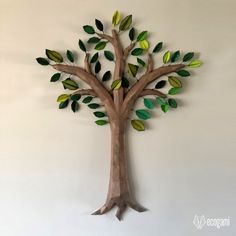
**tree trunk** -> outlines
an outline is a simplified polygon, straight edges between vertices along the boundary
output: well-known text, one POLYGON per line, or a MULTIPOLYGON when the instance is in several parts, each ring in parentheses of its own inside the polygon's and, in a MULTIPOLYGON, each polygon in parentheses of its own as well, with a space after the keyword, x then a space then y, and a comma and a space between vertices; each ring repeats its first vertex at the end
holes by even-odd
POLYGON ((145 211, 146 209, 137 204, 133 197, 131 192, 128 172, 126 150, 125 132, 126 130, 126 120, 120 119, 122 120, 112 122, 110 123, 111 135, 111 155, 110 172, 110 176, 109 185, 106 202, 100 209, 92 214, 97 215, 103 214, 110 210, 116 205, 118 208, 116 213, 116 217, 121 221, 122 214, 125 210, 127 206, 128 206, 139 212, 145 211))

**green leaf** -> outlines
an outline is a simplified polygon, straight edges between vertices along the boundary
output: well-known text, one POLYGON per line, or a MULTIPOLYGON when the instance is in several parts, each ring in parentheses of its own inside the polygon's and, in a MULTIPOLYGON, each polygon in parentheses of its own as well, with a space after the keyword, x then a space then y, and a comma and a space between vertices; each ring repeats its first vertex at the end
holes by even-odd
POLYGON ((159 106, 160 105, 161 106, 166 104, 166 101, 163 99, 159 97, 157 97, 156 100, 159 106))
POLYGON ((160 52, 161 48, 162 50, 163 42, 159 42, 155 47, 153 50, 153 53, 157 53, 160 52))
POLYGON ((92 37, 88 39, 87 43, 91 44, 95 44, 99 42, 100 42, 101 39, 97 37, 92 37))
POLYGON ((103 31, 103 27, 104 29, 103 25, 101 21, 97 19, 95 19, 95 24, 97 28, 99 31, 103 31))
POLYGON ((59 97, 58 95, 57 102, 61 102, 60 103, 65 101, 69 99, 70 95, 68 94, 61 94, 59 97))
POLYGON ((114 56, 112 52, 110 51, 104 51, 104 56, 110 61, 114 61, 114 56))
POLYGON ((178 88, 181 88, 182 87, 182 83, 181 82, 177 77, 173 76, 168 76, 168 82, 169 82, 171 86, 178 88))
POLYGON ((87 105, 89 106, 88 107, 91 109, 98 109, 96 108, 100 107, 100 105, 96 103, 91 103, 87 105))
POLYGON ((168 99, 168 103, 170 107, 175 108, 177 108, 178 105, 175 99, 168 99))
POLYGON ((161 105, 161 108, 164 113, 166 113, 169 109, 169 105, 167 104, 163 104, 165 105, 161 105))
POLYGON ((136 65, 128 63, 128 72, 131 76, 136 77, 139 67, 136 65))
POLYGON ((186 62, 190 60, 194 57, 194 53, 192 52, 188 52, 190 53, 185 54, 183 58, 183 62, 186 62))
POLYGON ((67 80, 62 81, 62 83, 65 89, 74 90, 78 89, 79 87, 77 83, 73 80, 69 78, 65 79, 67 80))
POLYGON ((79 107, 79 103, 77 101, 73 101, 71 104, 71 108, 73 112, 74 112, 78 111, 79 107))
POLYGON ((56 73, 51 77, 50 82, 55 82, 59 80, 61 76, 61 73, 56 73))
POLYGON ((113 26, 118 25, 121 19, 121 14, 117 11, 115 11, 112 18, 112 24, 113 26))
POLYGON ((96 123, 96 124, 101 126, 106 124, 109 123, 105 120, 98 120, 94 122, 96 123))
POLYGON ((170 60, 171 55, 170 51, 168 51, 164 54, 163 59, 163 63, 165 63, 165 64, 169 62, 170 60))
POLYGON ((74 57, 73 53, 69 50, 68 49, 66 54, 69 61, 73 63, 74 61, 74 57))
POLYGON ((143 49, 141 48, 136 48, 132 50, 131 55, 135 56, 139 56, 140 55, 143 53, 143 49))
POLYGON ((129 37, 131 41, 134 41, 135 37, 135 29, 133 28, 131 28, 129 32, 129 37))
POLYGON ((101 118, 106 116, 107 115, 103 112, 102 112, 97 111, 93 113, 96 117, 101 118))
POLYGON ((139 42, 140 47, 145 50, 149 49, 149 42, 147 40, 143 40, 139 42))
POLYGON ((78 43, 81 50, 85 52, 86 52, 86 48, 82 40, 79 40, 79 43, 78 43))
POLYGON ((41 65, 44 65, 45 66, 50 64, 48 60, 44 58, 40 57, 39 57, 35 59, 37 60, 36 61, 41 65))
POLYGON ((176 72, 179 76, 183 77, 187 77, 191 75, 190 74, 187 70, 180 70, 176 72))
POLYGON ((67 100, 65 101, 60 103, 59 105, 59 109, 63 109, 67 107, 69 103, 69 100, 67 100))
POLYGON ((196 68, 201 66, 202 65, 202 61, 198 60, 195 60, 191 61, 188 65, 188 67, 192 68, 196 68))
POLYGON ((86 97, 81 101, 86 104, 87 104, 91 102, 93 98, 92 96, 88 96, 86 97))
POLYGON ((95 72, 96 74, 100 72, 101 68, 101 64, 98 60, 95 65, 95 72))
POLYGON ((129 80, 127 78, 123 77, 122 76, 122 81, 121 86, 124 88, 129 88, 129 80))
POLYGON ((144 131, 145 129, 144 123, 140 120, 131 120, 131 123, 132 127, 138 131, 144 131))
POLYGON ((171 62, 175 62, 179 60, 180 56, 180 51, 178 51, 180 50, 176 51, 172 54, 171 58, 171 62))
POLYGON ((140 33, 137 38, 137 41, 142 41, 146 39, 148 34, 148 32, 146 31, 144 31, 140 33))
POLYGON ((95 53, 92 57, 90 61, 90 63, 95 63, 98 59, 99 53, 97 53, 99 52, 95 53))
POLYGON ((154 108, 154 104, 152 100, 147 98, 144 98, 144 103, 145 107, 149 109, 153 109, 154 108))
POLYGON ((164 87, 166 85, 166 81, 164 80, 162 80, 158 82, 155 87, 156 89, 160 89, 164 87))
POLYGON ((106 71, 103 76, 102 79, 103 82, 110 80, 111 76, 111 72, 110 71, 106 71))
POLYGON ((89 25, 84 25, 86 26, 83 26, 84 31, 89 34, 95 34, 95 31, 93 27, 89 25))
POLYGON ((175 87, 171 88, 168 92, 168 94, 173 95, 180 93, 181 89, 182 88, 176 88, 175 87))
POLYGON ((46 49, 46 54, 49 59, 53 61, 58 63, 62 63, 63 62, 63 58, 60 53, 57 52, 52 50, 46 49))
POLYGON ((129 29, 132 23, 132 15, 129 15, 125 17, 121 22, 119 28, 120 31, 124 31, 129 29))
POLYGON ((137 117, 143 120, 146 120, 151 118, 151 115, 149 111, 142 109, 138 109, 140 110, 136 110, 136 113, 137 117))
POLYGON ((95 49, 97 50, 101 50, 105 48, 107 43, 104 41, 99 42, 97 45, 96 43, 95 49))
POLYGON ((111 89, 115 89, 116 90, 120 88, 122 83, 122 80, 120 79, 116 80, 115 80, 112 82, 111 89))
POLYGON ((137 59, 138 64, 142 66, 143 67, 147 66, 146 65, 146 64, 142 59, 138 58, 137 59))
POLYGON ((81 95, 79 94, 72 94, 70 97, 71 100, 74 101, 78 101, 81 97, 81 95))

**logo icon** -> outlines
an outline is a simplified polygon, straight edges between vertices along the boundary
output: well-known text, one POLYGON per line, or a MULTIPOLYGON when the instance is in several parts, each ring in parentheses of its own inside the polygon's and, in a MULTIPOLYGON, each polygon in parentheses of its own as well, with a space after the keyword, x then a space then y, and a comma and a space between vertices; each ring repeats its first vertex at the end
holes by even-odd
POLYGON ((195 225, 197 229, 202 229, 206 223, 206 220, 204 215, 198 216, 199 215, 195 215, 193 220, 193 224, 195 225))

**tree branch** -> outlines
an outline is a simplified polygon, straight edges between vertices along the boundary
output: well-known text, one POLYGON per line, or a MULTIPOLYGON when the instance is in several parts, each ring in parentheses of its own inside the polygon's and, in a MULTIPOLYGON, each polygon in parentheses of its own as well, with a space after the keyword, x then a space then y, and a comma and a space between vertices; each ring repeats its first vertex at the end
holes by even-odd
POLYGON ((78 90, 74 92, 73 91, 73 96, 75 94, 79 94, 83 96, 84 95, 89 95, 93 96, 98 97, 97 93, 92 89, 80 89, 78 90))
POLYGON ((109 35, 102 33, 96 33, 98 36, 109 41, 109 42, 113 44, 114 42, 113 36, 112 38, 110 35, 109 35))
POLYGON ((153 71, 154 64, 153 59, 151 54, 149 52, 148 57, 148 61, 146 73, 147 74, 153 71))
POLYGON ((130 52, 134 47, 135 46, 135 42, 132 43, 128 46, 125 48, 123 53, 124 55, 123 54, 123 59, 126 60, 130 52))
POLYGON ((91 73, 91 69, 89 61, 89 58, 90 54, 88 53, 87 52, 84 60, 84 64, 85 70, 89 73, 91 73))
POLYGON ((154 95, 164 98, 168 97, 163 93, 158 90, 154 89, 144 89, 139 95, 139 97, 141 97, 149 95, 154 95))

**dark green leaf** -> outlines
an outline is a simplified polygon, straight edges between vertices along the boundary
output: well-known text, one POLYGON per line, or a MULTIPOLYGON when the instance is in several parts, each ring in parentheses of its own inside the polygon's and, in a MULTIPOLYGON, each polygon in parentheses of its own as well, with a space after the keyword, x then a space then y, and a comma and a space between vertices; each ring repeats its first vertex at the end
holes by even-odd
POLYGON ((179 60, 180 56, 180 51, 178 51, 180 50, 176 51, 172 54, 171 58, 171 62, 175 62, 179 60))
POLYGON ((146 120, 151 118, 151 115, 149 111, 142 109, 138 109, 140 110, 136 110, 136 113, 137 117, 143 120, 146 120))
POLYGON ((131 76, 136 77, 139 67, 136 65, 128 63, 128 72, 131 76))
POLYGON ((161 108, 164 113, 166 113, 169 109, 169 105, 167 104, 163 104, 165 105, 161 105, 161 108))
POLYGON ((129 88, 129 80, 127 78, 123 77, 122 76, 122 81, 121 86, 124 88, 129 88))
POLYGON ((132 42, 135 38, 135 29, 133 28, 131 28, 129 32, 129 37, 132 42))
POLYGON ((168 92, 168 94, 173 95, 180 93, 181 89, 182 88, 176 88, 175 87, 171 88, 168 92))
POLYGON ((88 107, 91 109, 98 109, 96 108, 100 107, 100 105, 96 103, 91 103, 87 105, 89 106, 88 107))
POLYGON ((67 80, 62 81, 62 83, 65 89, 74 90, 78 89, 79 87, 77 83, 73 80, 69 78, 65 79, 67 80))
POLYGON ((154 108, 154 104, 152 100, 147 98, 144 98, 144 103, 145 107, 147 107, 149 109, 153 109, 154 108))
POLYGON ((53 82, 55 82, 59 80, 61 76, 61 73, 56 73, 51 77, 50 81, 53 82))
POLYGON ((92 96, 88 96, 86 97, 81 101, 86 104, 87 104, 91 102, 93 98, 92 96))
POLYGON ((95 19, 95 24, 98 30, 103 31, 103 25, 101 21, 97 19, 95 19))
POLYGON ((69 50, 68 49, 66 54, 69 61, 73 63, 74 61, 74 57, 73 53, 69 50))
POLYGON ((161 106, 166 104, 166 101, 163 99, 159 97, 157 97, 156 100, 159 106, 160 105, 161 106))
POLYGON ((96 124, 101 126, 106 124, 109 123, 105 120, 98 120, 94 122, 96 123, 96 124))
POLYGON ((73 112, 74 112, 78 111, 79 107, 79 103, 77 101, 73 101, 71 104, 71 108, 73 112))
POLYGON ((98 60, 95 65, 95 73, 99 73, 101 69, 101 64, 98 60))
POLYGON ((158 82, 155 87, 156 89, 160 89, 164 87, 166 85, 166 81, 164 80, 162 80, 158 82))
POLYGON ((92 37, 88 39, 87 43, 91 44, 95 44, 99 42, 100 42, 101 39, 97 37, 92 37))
POLYGON ((111 77, 111 72, 110 71, 106 71, 103 76, 102 79, 103 82, 108 81, 111 77))
POLYGON ((72 94, 70 98, 72 101, 78 101, 81 97, 81 95, 79 94, 72 94))
POLYGON ((104 51, 104 56, 110 61, 114 61, 114 56, 112 52, 110 51, 104 51))
POLYGON ((138 58, 137 59, 138 64, 142 66, 143 67, 147 66, 146 65, 146 64, 142 59, 138 58))
POLYGON ((86 52, 86 48, 82 40, 79 40, 79 43, 78 43, 81 50, 85 52, 86 52))
POLYGON ((59 105, 59 109, 63 109, 67 107, 69 103, 69 100, 67 100, 65 101, 60 103, 59 105))
POLYGON ((163 43, 164 42, 159 42, 155 47, 153 50, 153 53, 157 53, 162 49, 163 43))
POLYGON ((192 52, 188 52, 190 53, 185 54, 183 58, 183 62, 189 61, 190 60, 194 57, 194 53, 192 52))
POLYGON ((124 31, 129 29, 132 23, 132 15, 129 15, 125 17, 121 22, 119 28, 120 31, 124 31))
POLYGON ((96 117, 101 118, 106 116, 107 115, 103 112, 102 112, 97 111, 93 113, 96 117))
POLYGON ((136 48, 132 50, 131 55, 136 56, 138 56, 142 54, 144 50, 141 48, 136 48))
POLYGON ((89 25, 84 25, 86 26, 83 26, 84 31, 89 34, 95 34, 95 31, 93 27, 89 25))
POLYGON ((168 103, 170 107, 175 108, 177 108, 178 104, 177 106, 177 103, 175 99, 168 99, 168 103))
POLYGON ((61 102, 60 103, 65 101, 69 99, 70 95, 69 97, 69 94, 61 94, 59 97, 58 95, 57 102, 61 102))
POLYGON ((143 121, 139 120, 131 120, 131 123, 132 127, 138 131, 144 131, 145 129, 145 127, 143 121))
POLYGON ((118 80, 114 80, 111 85, 111 89, 112 89, 116 90, 120 88, 122 84, 122 80, 120 79, 116 79, 118 80))
POLYGON ((49 61, 46 59, 41 57, 37 57, 39 58, 36 58, 36 61, 41 65, 49 65, 49 61))
POLYGON ((180 80, 174 76, 170 76, 169 75, 168 80, 171 86, 178 88, 182 87, 182 84, 180 80))
POLYGON ((63 58, 60 53, 57 52, 52 50, 46 49, 46 54, 49 59, 53 61, 58 63, 62 63, 63 62, 63 58))
POLYGON ((191 75, 190 74, 187 70, 180 70, 176 72, 179 76, 183 77, 187 77, 191 75))
POLYGON ((90 63, 95 63, 98 59, 99 53, 98 52, 94 54, 90 61, 90 63))
POLYGON ((97 45, 96 43, 95 49, 97 50, 101 50, 105 48, 107 43, 104 41, 99 42, 97 45))
POLYGON ((137 41, 142 41, 146 39, 147 37, 147 33, 148 35, 147 31, 144 31, 140 33, 137 38, 137 41))

